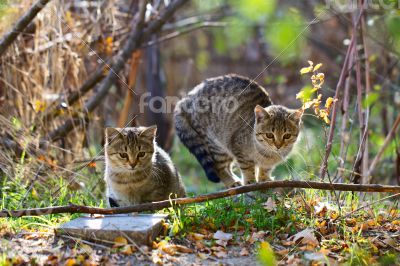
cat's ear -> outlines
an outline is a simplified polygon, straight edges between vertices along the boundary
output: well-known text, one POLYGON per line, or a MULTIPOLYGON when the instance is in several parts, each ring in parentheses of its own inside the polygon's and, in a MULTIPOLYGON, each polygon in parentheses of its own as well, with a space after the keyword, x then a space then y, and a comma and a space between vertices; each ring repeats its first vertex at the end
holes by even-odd
POLYGON ((112 141, 116 138, 122 136, 119 130, 115 128, 109 127, 108 126, 105 130, 106 139, 107 143, 111 143, 111 141, 112 141))
POLYGON ((297 123, 299 123, 301 119, 304 112, 304 110, 300 109, 296 109, 298 110, 293 110, 291 114, 288 117, 288 118, 297 123))
POLYGON ((140 134, 140 136, 141 136, 145 137, 149 139, 153 139, 156 135, 157 130, 157 126, 155 125, 148 127, 143 130, 140 134))
POLYGON ((259 122, 267 118, 267 120, 270 116, 266 110, 262 107, 260 105, 256 105, 255 109, 254 110, 256 121, 259 122))

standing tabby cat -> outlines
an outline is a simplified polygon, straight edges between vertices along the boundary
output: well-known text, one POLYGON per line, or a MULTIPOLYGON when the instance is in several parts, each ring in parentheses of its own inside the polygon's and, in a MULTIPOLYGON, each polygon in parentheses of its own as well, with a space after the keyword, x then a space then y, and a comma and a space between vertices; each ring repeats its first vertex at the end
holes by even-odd
POLYGON ((117 128, 106 128, 105 160, 106 164, 105 175, 105 179, 107 186, 107 195, 110 206, 124 206, 133 205, 145 202, 159 201, 168 199, 171 193, 181 197, 185 196, 185 189, 179 174, 173 164, 168 154, 155 143, 156 126, 152 127, 134 127, 121 129, 117 128))
POLYGON ((244 185, 256 181, 256 170, 258 182, 270 180, 270 175, 275 165, 280 164, 293 148, 298 136, 302 113, 298 110, 292 110, 280 105, 273 105, 265 89, 247 78, 235 75, 226 75, 206 80, 198 85, 184 98, 177 103, 175 110, 175 123, 177 134, 186 147, 192 152, 203 167, 208 178, 214 182, 222 181, 227 188, 240 184, 231 170, 231 166, 234 161, 241 170, 244 185))

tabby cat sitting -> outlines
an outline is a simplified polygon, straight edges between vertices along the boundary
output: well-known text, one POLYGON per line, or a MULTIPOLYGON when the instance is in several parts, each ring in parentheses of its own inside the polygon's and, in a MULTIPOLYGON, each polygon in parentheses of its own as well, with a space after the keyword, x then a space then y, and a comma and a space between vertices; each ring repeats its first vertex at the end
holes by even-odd
POLYGON ((209 180, 216 182, 222 181, 228 187, 260 181, 270 180, 271 172, 275 166, 283 161, 292 150, 299 134, 302 114, 302 110, 292 110, 280 105, 274 105, 265 89, 250 79, 236 75, 227 75, 208 79, 198 85, 184 98, 177 103, 174 116, 177 134, 182 142, 195 156, 204 169, 209 180), (232 163, 236 163, 242 173, 242 181, 236 177, 232 171, 232 163))
POLYGON ((154 126, 151 127, 130 127, 122 129, 118 128, 106 128, 105 161, 105 179, 107 187, 106 193, 109 201, 109 205, 113 207, 133 205, 148 202, 167 200, 171 196, 185 197, 186 193, 180 176, 167 153, 156 144, 155 137, 157 128, 154 126))

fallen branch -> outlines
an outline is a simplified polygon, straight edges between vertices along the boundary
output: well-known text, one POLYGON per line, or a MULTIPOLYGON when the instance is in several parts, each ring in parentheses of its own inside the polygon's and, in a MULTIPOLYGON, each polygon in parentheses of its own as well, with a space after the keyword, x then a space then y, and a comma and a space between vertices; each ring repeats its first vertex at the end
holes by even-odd
POLYGON ((22 17, 18 20, 12 30, 7 33, 0 41, 0 56, 4 53, 11 44, 15 41, 18 36, 29 24, 36 16, 45 6, 50 0, 38 0, 22 17))
POLYGON ((64 213, 76 213, 101 214, 105 215, 158 210, 170 207, 171 205, 183 205, 203 202, 215 199, 228 197, 254 191, 264 190, 274 188, 296 188, 313 189, 344 191, 373 192, 377 192, 400 193, 400 186, 369 185, 334 183, 330 183, 306 181, 271 181, 260 183, 242 186, 208 194, 193 197, 181 198, 150 203, 146 203, 133 206, 113 208, 101 208, 78 205, 58 206, 53 207, 29 209, 9 211, 10 210, 4 210, 0 211, 0 217, 12 217, 35 216, 64 213))

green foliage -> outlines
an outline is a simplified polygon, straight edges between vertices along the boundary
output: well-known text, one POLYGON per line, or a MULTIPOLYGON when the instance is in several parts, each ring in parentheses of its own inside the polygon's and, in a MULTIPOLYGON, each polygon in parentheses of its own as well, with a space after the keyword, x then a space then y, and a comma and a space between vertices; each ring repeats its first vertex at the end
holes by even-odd
POLYGON ((386 25, 389 33, 392 38, 392 44, 395 50, 399 53, 400 53, 400 30, 399 32, 400 26, 400 13, 398 10, 394 10, 390 12, 389 13, 385 19, 386 25))
MULTIPOLYGON (((234 50, 253 39, 257 31, 257 27, 263 29, 265 40, 270 48, 268 52, 273 56, 277 57, 278 61, 285 64, 301 58, 305 47, 306 38, 308 33, 307 25, 303 16, 298 10, 293 8, 289 9, 278 8, 277 1, 253 0, 231 0, 226 3, 233 15, 223 19, 227 22, 227 26, 221 30, 214 30, 214 45, 217 52, 221 54, 234 50)), ((216 8, 215 3, 210 4, 210 1, 202 1, 200 6, 204 4, 205 8, 216 8)), ((235 52, 230 56, 235 57, 235 52)))
POLYGON ((240 19, 244 19, 251 22, 256 22, 265 21, 275 11, 276 7, 276 0, 267 0, 269 1, 261 0, 231 0, 231 6, 236 9, 240 19))
POLYGON ((348 262, 347 265, 352 266, 366 266, 370 265, 369 261, 371 257, 371 254, 368 253, 367 250, 366 250, 362 248, 357 245, 354 245, 350 250, 350 257, 348 262))
POLYGON ((380 257, 379 262, 382 266, 400 265, 400 259, 398 255, 399 254, 389 253, 390 252, 386 253, 382 256, 380 257))
POLYGON ((299 58, 304 53, 306 41, 306 38, 309 32, 306 21, 297 9, 290 9, 283 12, 282 15, 273 19, 273 23, 266 25, 265 32, 266 40, 271 47, 271 51, 274 56, 279 56, 279 61, 284 64, 288 63, 299 58))
POLYGON ((230 17, 226 19, 228 25, 224 30, 224 34, 226 38, 226 44, 230 49, 236 48, 241 45, 248 41, 252 34, 252 32, 251 25, 247 24, 247 22, 237 17, 230 17))
MULTIPOLYGON (((274 235, 278 228, 287 227, 292 230, 296 229, 292 226, 296 221, 297 218, 294 212, 289 211, 281 204, 277 206, 275 213, 268 212, 263 205, 266 194, 260 193, 254 193, 253 196, 256 200, 249 209, 248 196, 244 195, 233 198, 224 198, 211 201, 202 204, 198 204, 191 206, 186 206, 181 213, 181 221, 185 230, 189 232, 193 228, 207 228, 213 230, 217 228, 229 228, 229 231, 237 231, 243 228, 248 234, 253 227, 259 230, 268 230, 274 235)), ((267 194, 273 197, 271 194, 267 194)))
POLYGON ((369 92, 371 93, 367 94, 362 103, 363 108, 368 108, 373 104, 379 99, 379 93, 375 92, 369 92))
MULTIPOLYGON (((14 210, 28 208, 37 208, 73 204, 96 206, 103 206, 99 195, 83 189, 72 191, 69 187, 65 179, 59 176, 52 176, 52 178, 46 178, 45 182, 26 178, 28 165, 24 164, 16 164, 15 169, 15 176, 12 178, 3 175, 0 179, 2 189, 0 191, 0 209, 14 210)), ((3 223, 7 224, 14 230, 18 230, 22 228, 34 228, 44 226, 53 226, 77 216, 77 214, 72 215, 68 214, 62 214, 60 215, 52 215, 32 217, 15 218, 11 219, 0 218, 0 228, 3 223)), ((96 178, 92 178, 91 182, 86 185, 90 186, 99 182, 96 178)))

